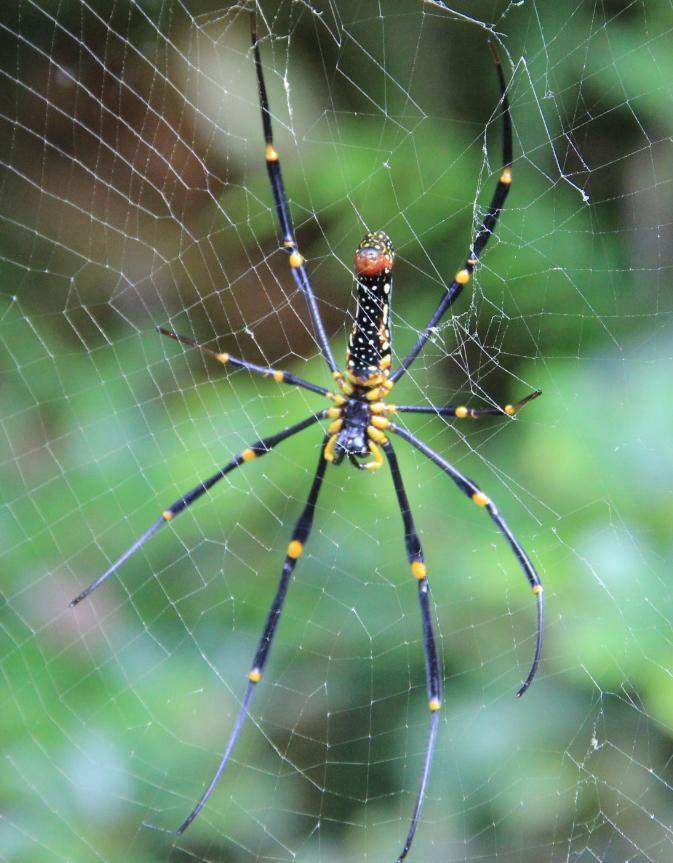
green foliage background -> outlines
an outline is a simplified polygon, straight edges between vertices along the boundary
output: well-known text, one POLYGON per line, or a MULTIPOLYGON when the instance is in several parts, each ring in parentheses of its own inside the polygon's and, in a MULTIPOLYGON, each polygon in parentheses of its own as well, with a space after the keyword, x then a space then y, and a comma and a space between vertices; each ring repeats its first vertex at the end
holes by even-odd
MULTIPOLYGON (((388 476, 329 471, 308 553, 301 561, 265 678, 234 760, 204 813, 179 840, 174 833, 214 770, 231 726, 291 529, 310 483, 321 436, 312 430, 231 477, 147 545, 104 589, 73 611, 66 604, 144 530, 164 507, 242 447, 321 406, 313 396, 221 368, 155 334, 157 323, 328 384, 278 242, 263 162, 254 82, 243 7, 207 2, 13 2, 2 7, 0 330, 2 462, 0 466, 0 741, 0 859, 26 861, 393 861, 402 844, 418 781, 427 720, 417 603, 388 476)), ((505 404, 538 387, 545 393, 514 421, 495 419, 467 426, 418 416, 407 424, 490 493, 535 560, 547 589, 546 645, 541 676, 521 703, 512 697, 529 663, 534 625, 532 601, 515 563, 488 520, 417 454, 397 448, 428 559, 442 656, 445 703, 429 794, 410 860, 520 863, 671 860, 672 597, 670 576, 673 470, 671 452, 672 14, 668 3, 458 2, 452 14, 420 2, 264 3, 264 58, 291 205, 337 356, 343 355, 352 250, 366 227, 385 227, 398 247, 394 327, 397 353, 409 347, 464 253, 500 168, 497 92, 481 21, 500 33, 515 126, 515 185, 478 277, 395 396, 397 402, 505 404)))

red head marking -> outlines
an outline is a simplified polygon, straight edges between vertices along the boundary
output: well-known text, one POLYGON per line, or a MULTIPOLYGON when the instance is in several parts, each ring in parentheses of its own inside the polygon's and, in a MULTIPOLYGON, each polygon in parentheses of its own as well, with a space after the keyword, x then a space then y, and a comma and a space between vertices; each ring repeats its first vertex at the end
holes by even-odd
POLYGON ((388 237, 384 232, 378 231, 366 235, 357 248, 355 256, 355 268, 358 275, 374 277, 392 269, 394 261, 394 250, 388 237))

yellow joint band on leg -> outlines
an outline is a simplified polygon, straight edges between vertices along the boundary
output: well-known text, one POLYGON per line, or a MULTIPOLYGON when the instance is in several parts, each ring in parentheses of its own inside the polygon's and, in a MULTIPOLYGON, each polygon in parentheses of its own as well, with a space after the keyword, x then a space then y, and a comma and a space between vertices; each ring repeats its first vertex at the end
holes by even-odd
POLYGON ((223 352, 221 353, 217 353, 215 357, 217 361, 218 361, 223 364, 224 364, 228 363, 230 359, 230 355, 227 353, 223 352))
POLYGON ((341 430, 343 423, 343 419, 337 419, 328 426, 328 433, 332 434, 336 434, 341 430))
POLYGON ((334 462, 334 447, 337 439, 337 435, 333 434, 329 439, 327 443, 324 448, 323 455, 326 461, 330 462, 334 462))
POLYGON ((273 373, 273 377, 276 382, 283 382, 285 376, 283 371, 278 370, 274 370, 273 373))
POLYGON ((253 683, 258 683, 262 678, 261 671, 257 668, 255 668, 250 671, 248 675, 248 679, 253 683))
POLYGON ((338 407, 330 407, 327 411, 327 417, 331 419, 336 419, 341 417, 341 409, 338 407))
POLYGON ((305 259, 297 250, 291 253, 289 258, 290 266, 294 268, 301 267, 304 263, 305 259))
POLYGON ((516 413, 516 409, 513 405, 509 404, 504 406, 504 412, 508 415, 512 416, 516 413))
POLYGON ((430 711, 435 712, 441 709, 441 703, 440 699, 435 697, 430 700, 428 704, 430 711))
POLYGON ((500 177, 499 181, 503 184, 508 185, 512 183, 512 171, 510 167, 506 167, 503 171, 500 177))
POLYGON ((173 513, 169 510, 167 510, 162 513, 162 516, 165 521, 170 521, 173 517, 173 513))
POLYGON ((465 284, 469 282, 470 278, 470 272, 466 269, 462 269, 455 274, 454 280, 459 284, 465 284))
POLYGON ((537 584, 533 586, 532 590, 535 595, 539 595, 539 594, 543 593, 544 588, 541 584, 537 584))
POLYGON ((479 506, 487 506, 490 502, 489 498, 481 491, 477 491, 471 495, 473 501, 479 506))
POLYGON ((279 160, 279 153, 271 143, 270 143, 266 145, 265 155, 267 162, 274 162, 279 160))
POLYGON ((421 561, 413 561, 411 564, 411 568, 412 574, 416 579, 421 580, 425 579, 427 575, 427 569, 425 563, 421 561))
POLYGON ((391 425, 391 421, 384 417, 374 415, 371 419, 371 424, 378 429, 389 429, 391 425))
POLYGON ((455 416, 458 418, 464 418, 468 415, 468 411, 467 407, 463 406, 460 406, 455 409, 455 416))
POLYGON ((253 460, 258 456, 254 449, 250 448, 245 448, 247 449, 243 450, 241 455, 243 460, 247 462, 253 460))
POLYGON ((387 443, 387 438, 385 434, 380 430, 372 425, 367 426, 367 434, 369 438, 379 444, 383 444, 387 443))
POLYGON ((301 542, 297 540, 293 540, 289 543, 287 553, 290 558, 296 559, 301 556, 303 551, 303 547, 301 542))
POLYGON ((373 459, 365 464, 364 468, 368 470, 375 470, 381 468, 384 462, 382 454, 376 444, 371 439, 368 445, 373 457, 373 459))

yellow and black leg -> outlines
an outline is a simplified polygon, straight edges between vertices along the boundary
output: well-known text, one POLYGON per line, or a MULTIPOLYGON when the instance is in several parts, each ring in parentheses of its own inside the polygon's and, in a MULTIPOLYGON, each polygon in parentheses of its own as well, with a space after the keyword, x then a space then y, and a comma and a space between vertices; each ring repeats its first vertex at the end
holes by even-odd
POLYGON ((183 833, 197 816, 212 793, 226 767, 241 732, 255 686, 262 678, 264 669, 281 614, 293 571, 311 531, 316 503, 324 477, 327 464, 324 455, 324 443, 321 451, 315 476, 303 511, 295 526, 287 551, 279 584, 274 598, 248 676, 248 685, 235 723, 221 761, 209 785, 192 811, 178 829, 178 833, 183 833))
POLYGON ((200 483, 168 507, 151 527, 146 531, 98 578, 69 603, 70 607, 74 607, 89 595, 112 575, 152 537, 162 526, 173 519, 198 499, 225 476, 241 465, 264 455, 278 444, 315 423, 326 416, 326 411, 322 411, 299 422, 276 434, 260 439, 234 457, 223 467, 210 477, 200 483))
POLYGON ((414 345, 390 378, 392 382, 397 381, 412 364, 430 336, 449 308, 461 294, 464 287, 469 281, 482 253, 494 231, 512 183, 512 168, 513 150, 512 127, 506 83, 500 60, 495 48, 491 44, 491 49, 498 78, 501 96, 503 130, 502 151, 503 167, 490 203, 479 230, 476 235, 463 268, 456 273, 431 318, 414 345))
POLYGON ((312 383, 291 373, 281 370, 257 365, 233 356, 225 352, 219 352, 205 346, 192 339, 161 327, 157 327, 158 332, 175 340, 180 343, 197 349, 203 353, 209 355, 222 364, 237 368, 242 368, 266 378, 270 378, 279 383, 283 383, 300 387, 324 396, 328 395, 328 389, 312 383))
POLYGON ((461 473, 438 454, 406 429, 391 423, 390 430, 410 443, 448 475, 459 488, 477 505, 485 508, 491 518, 508 542, 526 577, 536 599, 537 617, 536 637, 533 661, 526 677, 515 696, 521 697, 529 687, 535 675, 539 665, 542 647, 544 614, 543 597, 543 587, 536 571, 528 556, 500 514, 494 502, 480 490, 476 484, 461 473))
POLYGON ((420 541, 413 519, 395 452, 390 442, 386 441, 382 446, 388 460, 403 521, 407 555, 412 574, 417 581, 422 623, 428 703, 431 716, 426 750, 419 788, 409 828, 402 851, 396 862, 401 863, 409 852, 418 824, 425 796, 435 748, 441 702, 441 685, 435 637, 432 622, 429 598, 429 584, 420 541))
POLYGON ((385 405, 387 412, 394 413, 406 413, 435 414, 439 416, 454 417, 460 419, 477 419, 487 416, 499 416, 503 415, 514 416, 525 405, 542 394, 540 390, 536 390, 514 404, 507 404, 502 407, 478 408, 472 408, 462 405, 450 405, 441 407, 408 405, 385 405))
POLYGON ((292 274, 298 287, 306 299, 319 347, 332 373, 338 373, 337 366, 333 357, 320 313, 305 264, 305 259, 299 251, 294 233, 290 211, 284 187, 280 165, 280 156, 274 145, 271 118, 256 30, 256 16, 251 12, 251 35, 258 86, 259 98, 266 149, 266 164, 275 204, 277 216, 283 239, 283 247, 287 251, 292 274))

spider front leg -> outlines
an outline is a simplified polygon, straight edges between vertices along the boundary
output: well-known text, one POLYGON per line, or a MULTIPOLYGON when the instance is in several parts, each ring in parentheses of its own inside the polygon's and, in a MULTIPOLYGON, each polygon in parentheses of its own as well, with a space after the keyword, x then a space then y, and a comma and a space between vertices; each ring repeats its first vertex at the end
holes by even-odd
POLYGON ((197 500, 225 476, 243 464, 264 455, 278 444, 313 424, 326 416, 326 410, 321 412, 291 426, 279 433, 257 441, 234 457, 222 468, 179 498, 165 510, 157 521, 152 525, 98 578, 69 603, 70 607, 74 607, 88 596, 114 573, 131 557, 165 524, 173 519, 197 500))
POLYGON ((502 153, 503 167, 489 206, 480 228, 476 235, 463 268, 457 272, 428 323, 419 336, 417 341, 390 378, 394 382, 398 380, 412 364, 424 346, 434 329, 444 316, 449 308, 461 294, 464 287, 468 283, 484 249, 493 233, 509 192, 512 181, 512 167, 513 151, 512 128, 506 82, 499 57, 493 45, 489 43, 497 73, 501 96, 503 127, 502 153))
POLYGON ((316 503, 323 480, 327 464, 322 446, 312 486, 303 511, 295 527, 287 551, 280 581, 265 624, 248 676, 248 685, 231 734, 221 761, 210 783, 192 811, 178 829, 177 833, 182 834, 198 815, 212 793, 226 767, 242 729, 243 725, 256 684, 260 682, 280 617, 292 574, 311 531, 316 503))
POLYGON ((388 429, 409 442, 448 475, 459 488, 478 506, 484 507, 493 521, 506 538, 523 571, 536 598, 537 620, 535 649, 531 667, 524 681, 516 693, 516 697, 521 697, 528 689, 537 671, 541 657, 544 621, 543 588, 539 577, 530 559, 511 531, 507 524, 500 514, 494 502, 483 493, 476 484, 466 477, 413 434, 391 422, 388 429))
POLYGON ((395 452, 389 441, 381 444, 388 459, 404 526, 407 555, 412 574, 417 580, 422 622, 428 702, 428 706, 431 713, 426 751, 419 789, 408 832, 402 851, 396 862, 401 863, 409 852, 418 824, 425 796, 435 748, 441 700, 441 684, 435 639, 429 602, 429 586, 422 548, 414 523, 395 452))
POLYGON ((306 298, 317 341, 327 365, 333 374, 338 374, 338 368, 331 351, 320 312, 305 264, 305 259, 298 249, 280 166, 280 156, 274 144, 271 116, 256 30, 256 17, 254 11, 250 15, 251 35, 265 143, 266 164, 275 204, 277 218, 283 238, 283 246, 288 254, 291 271, 296 284, 306 298))

